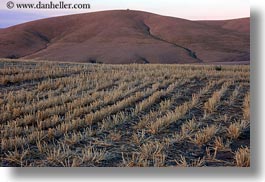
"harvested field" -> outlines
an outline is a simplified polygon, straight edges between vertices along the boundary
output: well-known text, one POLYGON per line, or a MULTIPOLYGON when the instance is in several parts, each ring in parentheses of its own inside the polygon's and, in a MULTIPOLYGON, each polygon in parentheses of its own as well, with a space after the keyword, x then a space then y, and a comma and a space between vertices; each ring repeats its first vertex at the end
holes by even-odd
POLYGON ((1 166, 33 166, 92 167, 96 166, 103 167, 171 167, 233 166, 250 167, 250 74, 249 65, 227 65, 223 66, 207 65, 185 65, 139 64, 121 65, 64 63, 40 62, 2 59, 0 63, 0 113, 1 143, 0 162, 1 166))

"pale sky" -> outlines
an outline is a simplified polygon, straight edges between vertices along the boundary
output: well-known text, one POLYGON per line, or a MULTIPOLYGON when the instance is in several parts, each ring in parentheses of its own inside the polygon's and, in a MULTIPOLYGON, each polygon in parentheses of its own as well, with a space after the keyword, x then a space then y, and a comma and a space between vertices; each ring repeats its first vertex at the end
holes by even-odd
MULTIPOLYGON (((246 17, 250 17, 250 9, 249 0, 64 0, 64 3, 88 3, 91 5, 91 9, 81 10, 59 10, 23 9, 9 9, 5 6, 10 0, 0 0, 0 28, 4 28, 10 26, 25 22, 43 18, 71 14, 108 10, 125 9, 138 10, 150 12, 158 14, 187 19, 192 20, 215 20, 230 19, 246 17)), ((57 3, 62 0, 12 0, 15 3, 36 3, 36 4, 40 1, 43 3, 48 3, 51 1, 54 3, 57 3)))

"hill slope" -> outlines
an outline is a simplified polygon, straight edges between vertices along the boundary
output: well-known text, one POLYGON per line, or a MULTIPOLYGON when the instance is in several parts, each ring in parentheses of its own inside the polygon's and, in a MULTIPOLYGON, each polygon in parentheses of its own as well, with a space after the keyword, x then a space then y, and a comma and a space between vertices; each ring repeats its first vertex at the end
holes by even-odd
POLYGON ((249 21, 233 20, 235 22, 223 21, 194 21, 158 15, 139 11, 123 10, 107 11, 58 17, 39 20, 18 25, 0 30, 0 57, 21 58, 29 58, 62 61, 93 62, 116 63, 196 63, 204 62, 206 63, 213 62, 240 62, 249 61, 249 48, 250 44, 249 39, 249 29, 241 30, 240 26, 243 24, 249 24, 249 21))
POLYGON ((241 19, 224 20, 208 21, 199 21, 201 22, 210 25, 225 29, 230 30, 232 30, 240 32, 249 33, 250 31, 250 18, 239 18, 241 19))

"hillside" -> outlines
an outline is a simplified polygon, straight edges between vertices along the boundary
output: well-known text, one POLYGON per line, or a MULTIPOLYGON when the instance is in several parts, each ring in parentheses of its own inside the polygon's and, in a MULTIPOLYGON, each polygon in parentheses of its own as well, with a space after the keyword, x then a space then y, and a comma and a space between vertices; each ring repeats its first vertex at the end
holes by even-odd
POLYGON ((250 31, 250 18, 241 18, 239 19, 226 20, 214 21, 199 21, 201 22, 210 25, 225 29, 230 30, 232 30, 245 33, 249 33, 250 31))
POLYGON ((14 26, 0 30, 0 58, 14 58, 35 59, 56 61, 92 62, 115 63, 213 63, 220 62, 227 63, 240 62, 249 63, 250 57, 249 18, 244 19, 220 21, 193 21, 177 18, 162 16, 146 12, 127 10, 118 10, 114 11, 106 11, 57 17, 34 21, 14 26))

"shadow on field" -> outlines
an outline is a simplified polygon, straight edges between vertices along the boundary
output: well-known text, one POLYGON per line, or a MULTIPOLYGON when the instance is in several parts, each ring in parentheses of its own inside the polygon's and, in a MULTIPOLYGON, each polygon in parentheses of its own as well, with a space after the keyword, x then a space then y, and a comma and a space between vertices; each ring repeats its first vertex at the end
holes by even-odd
POLYGON ((11 168, 11 174, 12 178, 17 180, 25 178, 47 179, 52 178, 76 179, 81 178, 103 178, 107 179, 114 178, 181 178, 183 179, 188 178, 224 178, 258 178, 261 174, 261 161, 259 160, 261 157, 261 117, 261 103, 259 98, 261 97, 261 74, 262 70, 261 63, 261 38, 262 34, 261 25, 262 22, 260 13, 252 9, 251 16, 251 88, 251 168, 199 168, 126 168, 11 168))

